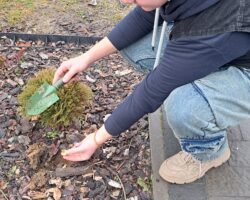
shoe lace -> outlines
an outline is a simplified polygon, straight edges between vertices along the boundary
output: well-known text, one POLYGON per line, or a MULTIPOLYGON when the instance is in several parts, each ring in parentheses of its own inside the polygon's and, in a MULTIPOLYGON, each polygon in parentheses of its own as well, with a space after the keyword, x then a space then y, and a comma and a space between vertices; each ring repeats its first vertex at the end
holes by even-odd
POLYGON ((191 154, 186 152, 182 152, 184 155, 184 161, 185 161, 187 165, 198 164, 199 166, 199 177, 201 174, 202 169, 202 165, 201 161, 198 160, 194 158, 191 154))

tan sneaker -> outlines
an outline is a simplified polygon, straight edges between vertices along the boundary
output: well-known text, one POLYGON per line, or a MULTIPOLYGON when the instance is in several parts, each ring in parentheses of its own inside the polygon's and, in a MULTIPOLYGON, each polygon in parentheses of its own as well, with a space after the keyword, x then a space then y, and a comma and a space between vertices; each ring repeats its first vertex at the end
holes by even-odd
POLYGON ((173 183, 179 184, 190 183, 204 176, 206 172, 210 169, 214 167, 217 167, 221 165, 229 159, 230 155, 230 149, 228 148, 223 155, 218 158, 217 159, 205 162, 202 162, 194 158, 191 154, 181 151, 163 162, 159 170, 159 173, 162 178, 167 181, 173 183))

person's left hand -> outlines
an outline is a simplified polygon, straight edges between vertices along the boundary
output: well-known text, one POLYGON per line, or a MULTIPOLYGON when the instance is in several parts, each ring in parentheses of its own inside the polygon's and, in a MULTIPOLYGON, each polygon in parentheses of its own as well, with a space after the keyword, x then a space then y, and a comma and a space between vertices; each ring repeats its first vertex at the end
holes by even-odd
POLYGON ((95 143, 94 138, 94 134, 90 134, 83 140, 79 143, 75 143, 73 147, 72 148, 67 150, 62 153, 63 158, 70 161, 84 161, 90 159, 91 157, 97 149, 98 147, 99 146, 95 143))

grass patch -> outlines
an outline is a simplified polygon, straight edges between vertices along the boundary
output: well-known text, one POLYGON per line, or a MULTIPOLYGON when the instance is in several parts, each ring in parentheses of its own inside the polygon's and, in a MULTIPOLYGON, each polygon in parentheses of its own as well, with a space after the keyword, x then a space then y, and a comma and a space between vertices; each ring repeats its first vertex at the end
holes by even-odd
POLYGON ((93 19, 100 19, 108 21, 113 24, 121 20, 126 13, 133 7, 131 6, 122 6, 119 1, 109 0, 99 0, 97 6, 89 6, 88 3, 92 0, 81 1, 83 0, 64 0, 56 1, 52 2, 51 0, 0 0, 0 19, 3 23, 0 24, 0 28, 3 27, 14 26, 23 23, 31 21, 35 15, 35 19, 38 15, 46 20, 51 19, 50 14, 53 13, 61 13, 58 15, 64 15, 64 13, 70 14, 72 16, 77 16, 74 18, 78 18, 83 21, 90 19, 90 21, 93 19))
POLYGON ((0 0, 0 8, 1 8, 0 12, 1 18, 6 21, 9 25, 14 25, 22 22, 26 20, 28 18, 27 17, 31 16, 33 12, 35 12, 38 7, 42 5, 42 6, 46 6, 54 8, 59 8, 55 10, 65 11, 64 12, 71 8, 74 5, 80 2, 80 0, 62 0, 57 2, 51 3, 51 1, 49 0, 10 0, 0 0))
POLYGON ((0 5, 1 9, 0 13, 2 17, 6 20, 8 24, 13 25, 22 21, 23 19, 31 14, 34 8, 34 2, 31 0, 15 0, 11 1, 7 0, 0 0, 0 5))
POLYGON ((108 0, 101 0, 103 1, 99 1, 99 2, 95 8, 96 12, 100 14, 98 15, 105 19, 115 22, 120 21, 128 11, 129 10, 133 7, 131 6, 123 6, 118 2, 120 1, 108 0))

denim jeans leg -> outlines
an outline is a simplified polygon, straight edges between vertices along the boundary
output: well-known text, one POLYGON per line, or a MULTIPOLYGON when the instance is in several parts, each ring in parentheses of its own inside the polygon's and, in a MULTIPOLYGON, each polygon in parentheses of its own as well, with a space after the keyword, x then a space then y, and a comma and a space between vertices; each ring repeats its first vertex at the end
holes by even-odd
POLYGON ((194 82, 180 87, 174 90, 166 100, 164 103, 164 109, 166 110, 168 122, 179 142, 181 146, 182 150, 192 154, 196 159, 203 161, 214 159, 220 156, 228 146, 226 130, 227 126, 236 125, 241 121, 250 117, 250 72, 233 67, 228 68, 207 76, 194 82))
MULTIPOLYGON (((152 37, 152 32, 145 36, 141 39, 133 44, 120 51, 121 55, 136 69, 140 71, 147 72, 152 70, 154 65, 159 40, 161 29, 163 27, 159 27, 158 30, 157 36, 155 49, 153 50, 151 45, 152 37)), ((163 44, 162 53, 168 41, 169 34, 173 25, 169 25, 167 28, 166 32, 166 36, 164 40, 163 44)))

